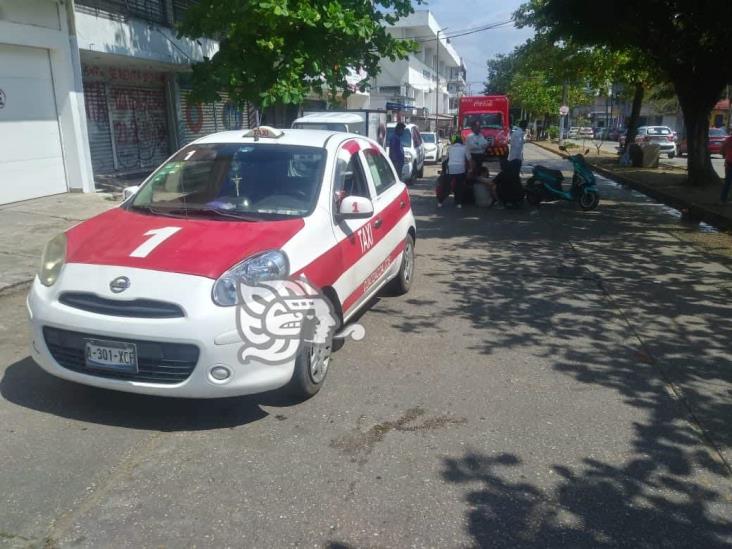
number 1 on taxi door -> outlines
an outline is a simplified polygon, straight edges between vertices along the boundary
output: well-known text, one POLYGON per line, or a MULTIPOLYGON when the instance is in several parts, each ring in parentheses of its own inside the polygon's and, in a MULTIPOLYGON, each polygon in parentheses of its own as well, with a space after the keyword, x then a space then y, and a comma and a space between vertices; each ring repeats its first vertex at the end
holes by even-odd
POLYGON ((143 236, 149 236, 151 237, 134 250, 130 255, 130 257, 135 257, 142 258, 146 257, 158 246, 163 242, 181 229, 181 227, 162 227, 164 228, 154 229, 146 232, 143 236))

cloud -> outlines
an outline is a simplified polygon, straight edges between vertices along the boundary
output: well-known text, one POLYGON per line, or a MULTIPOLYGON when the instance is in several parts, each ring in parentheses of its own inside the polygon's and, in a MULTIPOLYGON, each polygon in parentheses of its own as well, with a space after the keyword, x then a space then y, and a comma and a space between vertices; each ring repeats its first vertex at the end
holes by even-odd
MULTIPOLYGON (((532 36, 534 32, 530 29, 518 29, 512 26, 507 26, 476 33, 461 37, 452 38, 451 42, 466 64, 467 80, 472 83, 472 93, 479 93, 482 89, 481 83, 487 78, 486 61, 497 54, 509 52, 532 36)), ((515 10, 522 4, 524 0, 429 0, 421 5, 415 5, 415 9, 430 9, 442 28, 447 27, 447 34, 510 19, 515 10)))

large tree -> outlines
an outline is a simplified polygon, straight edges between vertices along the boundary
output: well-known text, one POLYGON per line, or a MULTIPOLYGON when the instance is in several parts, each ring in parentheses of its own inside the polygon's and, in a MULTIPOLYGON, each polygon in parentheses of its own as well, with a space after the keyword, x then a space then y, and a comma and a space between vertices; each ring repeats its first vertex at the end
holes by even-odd
MULTIPOLYGON (((192 84, 192 100, 209 101, 218 99, 218 92, 225 91, 237 102, 252 101, 264 107, 276 104, 299 104, 310 92, 348 95, 352 90, 347 80, 350 71, 363 70, 370 76, 377 75, 382 57, 394 60, 405 57, 416 47, 416 43, 392 37, 386 27, 413 11, 411 0, 202 0, 189 8, 179 28, 179 34, 193 38, 208 37, 219 40, 219 49, 213 56, 193 65, 192 84)), ((359 85, 362 89, 367 85, 364 80, 359 85)), ((423 0, 413 0, 419 5, 423 0)))
POLYGON ((728 82, 732 81, 732 41, 729 37, 729 25, 732 20, 732 2, 728 0, 613 0, 602 5, 584 0, 529 0, 516 14, 519 20, 554 38, 569 38, 581 44, 606 46, 616 51, 622 51, 631 48, 642 53, 663 75, 673 85, 683 112, 688 140, 688 169, 690 182, 697 184, 718 180, 707 151, 708 121, 712 109, 728 82))

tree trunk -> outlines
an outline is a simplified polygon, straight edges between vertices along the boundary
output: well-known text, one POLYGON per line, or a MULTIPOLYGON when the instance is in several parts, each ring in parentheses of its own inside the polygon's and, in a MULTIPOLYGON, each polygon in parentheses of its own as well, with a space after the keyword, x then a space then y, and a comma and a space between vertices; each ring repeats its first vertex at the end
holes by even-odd
POLYGON ((645 92, 644 84, 638 82, 635 86, 631 114, 628 123, 625 145, 622 153, 626 152, 630 144, 635 142, 635 138, 637 134, 638 122, 645 92))
POLYGON ((689 90, 680 90, 676 89, 684 116, 684 123, 686 127, 687 157, 687 167, 689 174, 689 184, 694 185, 705 185, 709 183, 719 184, 719 177, 714 169, 707 145, 709 138, 709 117, 714 107, 715 99, 706 101, 698 88, 696 92, 689 90))

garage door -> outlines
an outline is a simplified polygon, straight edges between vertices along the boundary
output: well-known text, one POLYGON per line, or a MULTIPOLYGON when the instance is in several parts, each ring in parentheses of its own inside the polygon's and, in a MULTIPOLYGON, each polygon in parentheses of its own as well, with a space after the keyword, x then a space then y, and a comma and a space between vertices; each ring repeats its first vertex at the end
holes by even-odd
POLYGON ((0 44, 0 126, 0 204, 65 192, 67 188, 48 51, 42 49, 4 45, 0 44))

